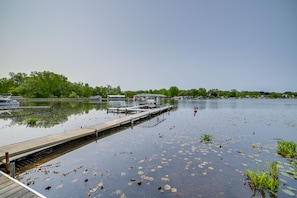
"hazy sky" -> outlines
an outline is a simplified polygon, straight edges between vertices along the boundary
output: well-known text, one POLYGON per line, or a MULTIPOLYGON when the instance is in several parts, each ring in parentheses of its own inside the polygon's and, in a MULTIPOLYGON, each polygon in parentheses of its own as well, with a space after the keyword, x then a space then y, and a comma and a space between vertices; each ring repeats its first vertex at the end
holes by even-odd
POLYGON ((291 0, 151 0, 52 0, 48 1, 34 0, 21 1, 17 0, 0 0, 0 65, 1 71, 0 78, 9 77, 9 72, 23 72, 29 74, 33 71, 49 71, 66 76, 69 81, 87 83, 91 86, 120 86, 123 91, 130 90, 167 89, 171 86, 176 86, 180 89, 187 89, 203 87, 207 89, 216 88, 223 90, 236 89, 240 91, 244 90, 267 91, 297 91, 297 0, 291 0))

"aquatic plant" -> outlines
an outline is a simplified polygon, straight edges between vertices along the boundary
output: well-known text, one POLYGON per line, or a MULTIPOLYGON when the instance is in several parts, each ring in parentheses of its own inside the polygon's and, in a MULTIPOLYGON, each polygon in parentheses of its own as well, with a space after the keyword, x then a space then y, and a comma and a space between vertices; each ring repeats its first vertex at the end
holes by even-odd
POLYGON ((205 134, 202 134, 201 138, 201 142, 210 142, 212 139, 212 135, 207 133, 203 133, 205 134))
POLYGON ((291 141, 279 140, 277 143, 277 149, 278 154, 279 154, 286 157, 291 158, 295 157, 297 155, 296 148, 297 144, 295 142, 291 141))
POLYGON ((278 162, 276 161, 274 161, 270 163, 267 161, 266 162, 269 175, 273 178, 278 179, 278 172, 279 170, 277 164, 278 166, 278 162))
POLYGON ((276 196, 276 193, 279 186, 278 175, 278 170, 277 166, 278 162, 274 161, 270 163, 268 161, 266 162, 267 166, 267 171, 261 170, 259 167, 256 172, 250 169, 247 169, 246 172, 248 183, 250 187, 253 191, 253 195, 251 196, 255 196, 257 192, 263 197, 265 197, 266 193, 270 193, 270 197, 272 197, 276 196))
POLYGON ((36 125, 36 124, 38 120, 38 118, 35 118, 31 117, 33 118, 28 118, 26 121, 29 126, 33 126, 36 125))

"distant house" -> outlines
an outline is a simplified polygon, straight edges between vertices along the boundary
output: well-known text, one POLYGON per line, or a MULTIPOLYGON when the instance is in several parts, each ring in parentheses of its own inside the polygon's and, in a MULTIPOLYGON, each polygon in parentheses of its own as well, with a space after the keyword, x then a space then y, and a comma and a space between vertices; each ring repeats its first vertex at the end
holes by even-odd
POLYGON ((208 95, 208 96, 212 98, 217 98, 218 96, 219 95, 215 92, 213 92, 208 95))
POLYGON ((288 94, 282 94, 282 98, 289 98, 292 97, 288 94))

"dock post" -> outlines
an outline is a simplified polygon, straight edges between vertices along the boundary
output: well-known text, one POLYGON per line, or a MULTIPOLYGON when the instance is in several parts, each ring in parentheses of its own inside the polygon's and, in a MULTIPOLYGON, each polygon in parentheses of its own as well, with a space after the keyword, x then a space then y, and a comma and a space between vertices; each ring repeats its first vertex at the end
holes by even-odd
POLYGON ((96 138, 98 138, 98 132, 96 128, 95 130, 96 138))
POLYGON ((133 117, 131 117, 131 129, 133 129, 134 121, 133 122, 133 117))
POLYGON ((9 160, 9 152, 6 152, 5 155, 5 163, 6 161, 5 165, 6 163, 5 169, 6 173, 9 173, 10 169, 9 160))
POLYGON ((15 162, 11 162, 10 165, 10 173, 12 178, 15 178, 15 162))

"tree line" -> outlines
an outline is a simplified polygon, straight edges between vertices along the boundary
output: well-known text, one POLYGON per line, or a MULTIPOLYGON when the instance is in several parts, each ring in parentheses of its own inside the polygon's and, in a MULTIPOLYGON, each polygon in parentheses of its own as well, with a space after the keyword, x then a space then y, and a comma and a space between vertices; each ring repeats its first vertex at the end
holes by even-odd
POLYGON ((99 95, 105 98, 109 95, 124 95, 131 98, 135 95, 141 93, 162 94, 169 97, 180 96, 190 96, 194 98, 201 97, 201 98, 212 97, 227 97, 225 98, 234 97, 259 97, 263 96, 267 97, 276 98, 287 96, 291 97, 293 96, 297 96, 297 92, 290 92, 278 93, 276 92, 268 93, 256 91, 238 91, 234 89, 229 91, 225 91, 214 89, 207 90, 204 88, 194 88, 187 90, 182 90, 175 86, 172 86, 168 89, 165 88, 152 90, 134 90, 122 91, 120 86, 113 87, 109 85, 92 87, 87 83, 78 82, 70 82, 66 76, 47 71, 40 72, 34 71, 29 74, 21 73, 17 73, 9 72, 9 78, 0 78, 0 93, 11 93, 17 96, 21 96, 29 98, 68 98, 87 97, 99 95))

